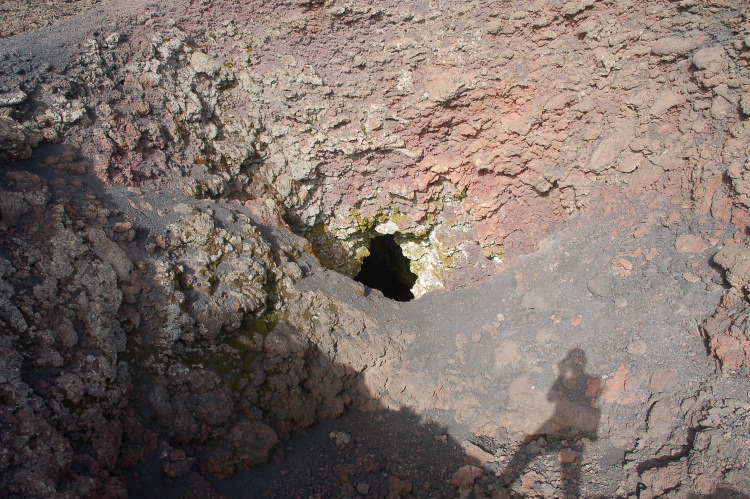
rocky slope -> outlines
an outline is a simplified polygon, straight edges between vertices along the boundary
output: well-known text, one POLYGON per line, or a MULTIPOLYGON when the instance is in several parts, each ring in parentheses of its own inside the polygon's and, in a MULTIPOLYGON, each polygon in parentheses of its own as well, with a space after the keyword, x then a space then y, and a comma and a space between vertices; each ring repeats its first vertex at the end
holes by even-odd
POLYGON ((2 384, 0 486, 9 496, 125 496, 177 477, 173 490, 205 496, 214 488, 231 496, 251 484, 259 492, 379 495, 670 496, 747 493, 749 334, 747 324, 750 97, 750 12, 743 1, 615 2, 589 0, 522 2, 254 2, 170 0, 151 4, 119 0, 46 29, 0 40, 0 331, 2 384), (398 304, 353 280, 375 236, 392 233, 417 278, 412 302, 398 304), (316 466, 294 449, 295 438, 328 441, 317 436, 287 438, 319 421, 343 415, 323 470, 313 478, 277 466, 316 466), (353 419, 350 410, 372 411, 398 426, 408 463, 383 453, 391 444, 353 419), (158 448, 159 475, 142 481, 122 474, 158 448), (234 473, 267 464, 277 463, 250 476, 234 473))

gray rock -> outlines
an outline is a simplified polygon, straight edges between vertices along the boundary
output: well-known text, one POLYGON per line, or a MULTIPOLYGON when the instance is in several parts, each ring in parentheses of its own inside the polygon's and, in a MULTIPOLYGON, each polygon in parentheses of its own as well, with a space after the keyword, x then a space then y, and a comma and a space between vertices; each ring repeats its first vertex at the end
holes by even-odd
POLYGON ((593 295, 597 297, 609 297, 612 292, 613 282, 606 276, 598 275, 590 279, 587 283, 587 288, 589 292, 593 295))
POLYGON ((531 310, 535 310, 543 313, 551 311, 553 307, 546 295, 541 289, 534 289, 524 294, 521 298, 521 305, 524 309, 531 310))
POLYGON ((7 93, 0 95, 0 107, 6 107, 15 106, 22 103, 26 101, 27 97, 27 94, 19 90, 19 91, 7 93))
POLYGON ((191 55, 190 64, 195 74, 204 74, 210 77, 214 77, 219 71, 221 67, 219 63, 211 58, 207 54, 197 51, 191 55))

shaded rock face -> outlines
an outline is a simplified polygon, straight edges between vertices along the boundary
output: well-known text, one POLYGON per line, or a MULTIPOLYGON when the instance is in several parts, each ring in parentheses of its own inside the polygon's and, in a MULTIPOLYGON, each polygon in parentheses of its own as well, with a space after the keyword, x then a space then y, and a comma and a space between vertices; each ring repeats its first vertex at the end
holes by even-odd
MULTIPOLYGON (((713 374, 704 362, 694 369, 707 379, 685 389, 685 364, 655 370, 640 358, 649 348, 640 337, 623 345, 630 365, 606 358, 597 364, 608 380, 578 373, 568 381, 579 393, 575 401, 535 397, 537 384, 563 374, 550 350, 575 346, 543 319, 575 328, 586 322, 573 312, 575 275, 549 289, 539 276, 557 272, 552 262, 525 275, 520 266, 565 226, 589 222, 595 229, 574 233, 601 243, 605 264, 583 282, 602 317, 635 323, 645 309, 625 315, 636 294, 626 283, 669 303, 662 311, 684 324, 701 324, 700 333, 726 376, 742 380, 750 367, 748 208, 750 204, 750 32, 746 2, 651 2, 557 1, 496 3, 364 2, 165 2, 171 18, 124 0, 72 22, 82 28, 63 65, 50 63, 62 27, 0 41, 0 370, 3 404, 0 410, 0 489, 13 496, 127 495, 118 467, 130 466, 158 447, 164 473, 174 478, 198 471, 225 478, 278 457, 279 438, 353 408, 451 412, 486 444, 463 447, 473 462, 443 481, 465 493, 486 470, 503 477, 495 490, 541 496, 579 490, 567 483, 503 474, 493 456, 510 445, 512 435, 534 436, 511 462, 527 468, 551 444, 565 470, 582 463, 579 455, 597 430, 627 462, 626 472, 598 494, 709 493, 721 484, 747 490, 737 446, 730 467, 720 468, 722 425, 737 425, 748 409, 724 384, 712 400, 713 374), (461 288, 514 268, 518 320, 538 326, 531 338, 523 327, 505 338, 503 311, 472 326, 502 292, 461 301, 468 315, 435 313, 446 325, 429 326, 428 301, 403 309, 424 320, 410 322, 390 300, 371 290, 385 271, 370 265, 378 259, 399 278, 396 300, 461 288), (708 259, 727 272, 724 296, 709 272, 708 259), (564 433, 578 415, 586 431, 564 433), (697 480, 702 469, 722 478, 697 480), (669 276, 672 287, 648 283, 669 276), (546 438, 556 432, 572 442, 546 438), (485 389, 497 381, 500 395, 485 389)), ((569 243, 583 274, 597 260, 584 245, 569 243)), ((387 491, 403 496, 414 493, 411 482, 394 476, 387 491)))

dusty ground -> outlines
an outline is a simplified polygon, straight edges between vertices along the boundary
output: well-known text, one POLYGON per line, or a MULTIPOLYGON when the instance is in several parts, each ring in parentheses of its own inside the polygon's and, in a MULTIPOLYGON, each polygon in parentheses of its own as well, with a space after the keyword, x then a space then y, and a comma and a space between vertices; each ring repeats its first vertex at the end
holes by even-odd
POLYGON ((32 0, 15 0, 0 2, 0 37, 8 37, 18 34, 36 30, 56 23, 63 20, 77 15, 92 8, 106 4, 109 0, 50 0, 41 2, 32 0))
POLYGON ((475 2, 281 2, 115 0, 102 10, 87 2, 3 4, 2 36, 84 12, 60 25, 0 39, 0 459, 0 496, 226 497, 747 497, 750 492, 750 341, 748 209, 750 205, 750 18, 746 1, 610 2, 599 1, 475 2), (373 236, 392 233, 418 277, 414 301, 398 303, 352 280, 373 236))

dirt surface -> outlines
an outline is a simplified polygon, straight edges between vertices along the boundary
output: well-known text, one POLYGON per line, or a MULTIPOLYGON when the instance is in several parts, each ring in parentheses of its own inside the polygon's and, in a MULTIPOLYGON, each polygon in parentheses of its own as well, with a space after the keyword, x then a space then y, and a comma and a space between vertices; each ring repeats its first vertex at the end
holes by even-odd
POLYGON ((39 29, 77 15, 83 12, 99 6, 105 5, 110 0, 51 0, 42 2, 31 0, 5 0, 0 5, 0 38, 7 37, 39 29))
POLYGON ((281 2, 113 0, 109 3, 6 3, 0 34, 0 449, 1 497, 637 497, 747 497, 750 492, 750 235, 750 12, 746 1, 616 2, 589 0, 522 2, 281 2), (401 263, 387 270, 410 277, 412 301, 397 302, 353 279, 382 235, 401 263))

